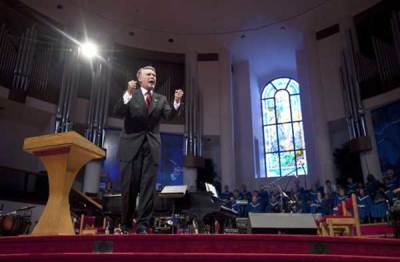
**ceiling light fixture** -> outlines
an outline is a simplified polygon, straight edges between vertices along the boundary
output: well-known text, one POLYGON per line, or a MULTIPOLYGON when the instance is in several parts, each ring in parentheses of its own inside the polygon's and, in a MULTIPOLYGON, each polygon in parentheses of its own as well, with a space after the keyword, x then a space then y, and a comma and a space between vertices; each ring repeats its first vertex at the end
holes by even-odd
POLYGON ((82 54, 86 57, 90 59, 95 58, 93 57, 98 56, 98 46, 93 43, 88 41, 80 45, 80 49, 82 54))

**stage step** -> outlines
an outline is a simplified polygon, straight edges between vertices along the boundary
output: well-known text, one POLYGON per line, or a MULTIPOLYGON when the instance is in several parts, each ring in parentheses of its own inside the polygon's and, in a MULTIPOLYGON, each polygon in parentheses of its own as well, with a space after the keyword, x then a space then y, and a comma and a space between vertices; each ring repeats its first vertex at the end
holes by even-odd
POLYGON ((193 254, 187 253, 108 253, 98 254, 79 253, 57 254, 52 253, 34 254, 23 253, 25 254, 0 254, 0 261, 17 261, 48 262, 52 261, 65 262, 72 262, 79 261, 83 262, 94 261, 98 262, 113 261, 123 262, 128 261, 133 261, 137 262, 146 261, 174 262, 179 261, 192 261, 210 262, 214 261, 219 262, 252 261, 287 262, 307 262, 311 261, 320 262, 353 262, 357 261, 370 262, 399 262, 400 258, 388 257, 364 256, 338 255, 294 254, 269 254, 261 253, 257 254, 229 253, 197 253, 193 254))
POLYGON ((66 260, 56 260, 60 261, 71 261, 67 259, 76 258, 77 254, 83 255, 88 259, 83 261, 88 261, 100 254, 100 257, 119 256, 117 261, 127 261, 123 259, 132 258, 133 254, 140 256, 145 261, 150 261, 158 256, 169 258, 165 261, 172 261, 173 257, 178 258, 182 254, 188 257, 188 261, 207 260, 200 258, 203 256, 210 257, 218 261, 224 261, 225 257, 229 256, 232 262, 232 256, 245 258, 250 255, 251 259, 256 261, 271 257, 280 261, 311 261, 298 259, 316 259, 322 254, 325 260, 314 260, 317 261, 351 261, 347 257, 362 256, 368 259, 372 257, 381 261, 400 261, 400 240, 392 239, 377 239, 341 237, 326 237, 302 235, 166 235, 153 234, 155 235, 108 235, 86 236, 60 236, 38 237, 25 236, 0 238, 0 256, 5 259, 7 257, 16 261, 21 261, 29 255, 29 261, 39 261, 43 256, 48 257, 58 256, 66 260), (286 256, 284 260, 279 260, 282 256, 286 256))

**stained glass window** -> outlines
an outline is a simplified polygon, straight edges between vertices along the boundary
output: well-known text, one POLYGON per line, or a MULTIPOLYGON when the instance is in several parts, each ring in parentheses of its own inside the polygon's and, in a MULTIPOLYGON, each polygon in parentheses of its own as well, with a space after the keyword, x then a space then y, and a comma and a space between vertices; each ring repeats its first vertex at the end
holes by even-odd
MULTIPOLYGON (((271 177, 276 177, 288 175, 305 175, 308 173, 302 116, 299 84, 295 80, 288 78, 279 78, 273 80, 266 85, 262 93, 262 116, 264 143, 266 172, 266 176, 271 177)), ((265 178, 265 173, 260 176, 265 178)))

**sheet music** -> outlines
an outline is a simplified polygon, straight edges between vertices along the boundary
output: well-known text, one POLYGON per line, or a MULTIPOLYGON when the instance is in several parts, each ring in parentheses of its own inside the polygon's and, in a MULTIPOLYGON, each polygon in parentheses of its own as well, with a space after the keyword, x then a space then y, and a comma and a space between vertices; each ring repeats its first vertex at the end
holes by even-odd
POLYGON ((185 194, 187 191, 187 185, 176 185, 174 186, 166 186, 162 189, 161 194, 185 194))
POLYGON ((205 182, 206 191, 211 193, 213 197, 218 198, 218 194, 216 189, 212 184, 206 183, 205 182))

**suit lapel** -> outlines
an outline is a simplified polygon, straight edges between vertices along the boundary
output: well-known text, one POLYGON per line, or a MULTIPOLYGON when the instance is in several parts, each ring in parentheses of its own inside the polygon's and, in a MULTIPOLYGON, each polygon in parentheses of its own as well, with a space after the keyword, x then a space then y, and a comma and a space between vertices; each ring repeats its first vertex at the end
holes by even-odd
POLYGON ((152 115, 151 114, 157 106, 159 102, 160 98, 160 97, 157 93, 153 92, 152 102, 150 106, 150 108, 148 112, 148 115, 152 115))
POLYGON ((134 104, 139 106, 139 108, 143 108, 142 109, 145 114, 146 109, 145 111, 144 97, 142 93, 140 88, 138 89, 136 89, 133 97, 134 101, 134 104))

